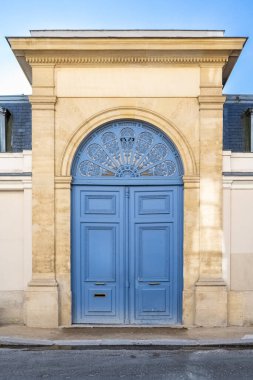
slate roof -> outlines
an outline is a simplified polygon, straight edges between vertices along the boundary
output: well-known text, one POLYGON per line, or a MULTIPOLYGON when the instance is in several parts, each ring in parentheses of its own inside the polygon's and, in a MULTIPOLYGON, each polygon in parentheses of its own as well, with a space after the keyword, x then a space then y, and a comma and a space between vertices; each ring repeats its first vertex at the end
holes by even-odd
MULTIPOLYGON (((242 117, 248 108, 253 108, 253 95, 227 95, 227 99, 224 105, 223 134, 223 150, 230 150, 234 152, 240 152, 244 151, 244 144, 243 121, 242 117)), ((8 109, 12 116, 12 152, 19 152, 23 150, 30 150, 32 147, 31 124, 31 106, 29 102, 28 96, 22 95, 18 96, 0 96, 0 106, 8 109)))
POLYGON ((22 95, 18 96, 0 96, 0 106, 7 109, 10 112, 12 120, 12 137, 11 142, 12 152, 20 152, 24 150, 31 150, 32 146, 32 141, 31 118, 31 105, 29 102, 28 96, 22 95))
POLYGON ((230 150, 234 152, 244 152, 244 123, 243 116, 248 108, 253 108, 253 95, 226 95, 227 97, 226 101, 224 105, 223 120, 223 150, 230 150))

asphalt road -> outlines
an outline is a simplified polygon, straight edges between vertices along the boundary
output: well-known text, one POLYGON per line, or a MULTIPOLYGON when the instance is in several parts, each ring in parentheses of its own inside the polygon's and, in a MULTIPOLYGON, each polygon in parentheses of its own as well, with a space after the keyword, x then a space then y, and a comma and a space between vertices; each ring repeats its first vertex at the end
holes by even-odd
POLYGON ((210 380, 242 380, 253 379, 253 350, 226 350, 222 349, 216 350, 177 350, 173 351, 165 350, 106 350, 102 349, 96 350, 57 350, 29 351, 21 349, 0 349, 0 379, 9 380, 23 379, 27 380, 36 379, 91 379, 96 380, 125 379, 130 380, 134 379, 157 380, 161 379, 180 380, 210 380))

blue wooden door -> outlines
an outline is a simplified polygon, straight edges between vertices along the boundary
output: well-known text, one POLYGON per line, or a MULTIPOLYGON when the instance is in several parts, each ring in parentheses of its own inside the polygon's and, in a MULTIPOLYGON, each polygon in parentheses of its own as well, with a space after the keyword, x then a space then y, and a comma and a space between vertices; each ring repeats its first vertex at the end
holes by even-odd
POLYGON ((73 238, 73 323, 100 323, 161 324, 172 324, 180 322, 181 314, 180 308, 181 302, 181 248, 182 234, 180 230, 180 218, 181 186, 175 186, 119 186, 115 187, 107 186, 75 186, 73 192, 74 214, 72 230, 73 238))

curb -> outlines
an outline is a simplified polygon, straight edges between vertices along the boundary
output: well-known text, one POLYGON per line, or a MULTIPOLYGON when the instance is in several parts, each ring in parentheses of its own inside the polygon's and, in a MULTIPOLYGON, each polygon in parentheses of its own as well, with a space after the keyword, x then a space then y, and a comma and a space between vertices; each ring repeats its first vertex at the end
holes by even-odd
POLYGON ((142 340, 116 339, 86 340, 49 340, 29 339, 5 337, 0 337, 0 348, 25 349, 45 349, 49 350, 64 349, 73 349, 77 350, 92 349, 158 349, 162 350, 169 349, 167 350, 184 349, 214 349, 223 348, 231 349, 235 348, 244 349, 249 349, 253 348, 253 340, 242 339, 210 340, 178 339, 142 340))

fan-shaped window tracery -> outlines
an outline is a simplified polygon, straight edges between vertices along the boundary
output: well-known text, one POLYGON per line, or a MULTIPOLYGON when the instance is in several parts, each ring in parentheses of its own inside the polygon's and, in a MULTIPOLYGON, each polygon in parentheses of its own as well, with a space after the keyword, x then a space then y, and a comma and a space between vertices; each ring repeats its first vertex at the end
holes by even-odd
POLYGON ((147 123, 132 121, 116 121, 108 124, 100 128, 92 134, 88 140, 83 143, 79 149, 75 175, 83 178, 94 177, 112 177, 117 178, 128 177, 132 178, 149 177, 169 177, 182 175, 179 163, 179 155, 172 142, 161 132, 147 123))

